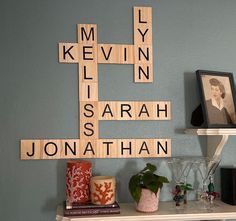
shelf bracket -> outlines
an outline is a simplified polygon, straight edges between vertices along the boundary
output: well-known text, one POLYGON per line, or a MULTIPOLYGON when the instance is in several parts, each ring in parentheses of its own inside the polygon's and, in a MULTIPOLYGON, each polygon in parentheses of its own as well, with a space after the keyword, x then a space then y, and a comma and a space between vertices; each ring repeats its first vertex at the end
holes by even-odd
POLYGON ((224 134, 222 135, 212 135, 207 137, 207 156, 212 160, 220 160, 221 153, 224 147, 224 146, 228 140, 229 136, 230 135, 224 134))

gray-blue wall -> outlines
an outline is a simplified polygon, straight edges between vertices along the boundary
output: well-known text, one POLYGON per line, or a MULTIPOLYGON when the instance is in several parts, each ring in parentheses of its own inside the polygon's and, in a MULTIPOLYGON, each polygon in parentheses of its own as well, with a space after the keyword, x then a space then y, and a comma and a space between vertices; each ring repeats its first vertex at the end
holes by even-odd
MULTIPOLYGON (((220 71, 236 72, 236 1, 232 0, 124 0, 72 0, 68 1, 60 0, 1 0, 0 5, 0 119, 0 219, 11 221, 42 221, 55 219, 56 206, 65 199, 65 172, 66 160, 24 161, 19 160, 19 139, 54 138, 78 138, 79 131, 77 66, 73 64, 58 64, 57 42, 76 42, 76 23, 94 23, 98 25, 98 43, 110 43, 133 44, 133 25, 132 6, 151 6, 153 10, 153 42, 154 64, 154 84, 133 84, 133 65, 99 65, 99 100, 168 100, 172 102, 173 116, 171 121, 135 122, 100 122, 100 138, 157 138, 166 137, 172 139, 172 156, 201 156, 205 154, 205 139, 183 134, 183 129, 190 127, 190 118, 191 112, 199 102, 198 89, 194 72, 198 69, 204 69, 220 71)), ((165 159, 93 159, 93 174, 115 175, 118 183, 118 201, 123 202, 132 201, 127 188, 128 180, 132 174, 140 169, 148 162, 157 164, 160 174, 173 178, 165 159)), ((235 165, 235 138, 231 136, 223 152, 221 165, 235 165)), ((163 189, 161 200, 171 200, 170 184, 163 189)), ((216 184, 219 191, 219 170, 216 176, 216 184)), ((189 183, 196 183, 190 175, 189 183)))

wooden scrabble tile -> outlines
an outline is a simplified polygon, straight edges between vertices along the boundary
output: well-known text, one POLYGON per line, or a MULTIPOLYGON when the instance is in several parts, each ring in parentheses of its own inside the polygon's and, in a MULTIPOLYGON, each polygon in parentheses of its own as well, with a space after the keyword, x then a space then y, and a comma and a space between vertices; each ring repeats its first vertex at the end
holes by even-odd
POLYGON ((37 147, 40 146, 41 140, 21 140, 20 147, 20 156, 21 160, 32 159, 41 159, 41 149, 37 147))
POLYGON ((134 62, 134 52, 133 45, 129 45, 113 44, 98 44, 98 63, 102 63, 121 64, 133 64, 134 62))
POLYGON ((134 55, 135 63, 142 64, 153 64, 153 55, 152 46, 150 45, 134 45, 134 55))
POLYGON ((98 139, 97 142, 98 158, 117 158, 118 154, 118 152, 117 139, 98 139))
POLYGON ((135 117, 135 102, 130 101, 126 102, 128 101, 118 101, 117 103, 116 101, 117 107, 117 115, 116 119, 119 120, 133 120, 137 119, 135 117))
POLYGON ((80 120, 85 119, 83 120, 88 119, 88 120, 92 119, 96 119, 97 121, 98 117, 98 103, 99 103, 101 102, 93 101, 89 101, 91 102, 85 101, 80 101, 79 106, 80 104, 80 120))
POLYGON ((83 44, 96 44, 97 42, 97 25, 95 24, 79 24, 77 25, 78 39, 78 43, 83 44))
POLYGON ((117 102, 113 101, 99 101, 98 104, 98 119, 101 120, 116 120, 118 119, 117 106, 117 102))
POLYGON ((82 158, 97 158, 99 150, 98 152, 97 147, 97 139, 83 139, 81 140, 80 140, 79 157, 82 158))
POLYGON ((171 157, 172 151, 171 152, 172 148, 171 139, 154 139, 154 146, 156 154, 160 157, 171 157))
POLYGON ((136 139, 135 142, 136 148, 135 153, 135 157, 138 158, 143 157, 141 158, 150 157, 156 157, 157 154, 155 153, 154 140, 155 139, 136 139))
POLYGON ((79 47, 77 43, 60 43, 58 44, 59 56, 59 62, 62 63, 78 63, 79 59, 79 54, 78 56, 79 51, 79 47))
POLYGON ((148 44, 152 45, 152 8, 150 7, 134 7, 134 43, 135 45, 144 44, 148 44))
POLYGON ((134 67, 134 82, 139 83, 149 83, 153 82, 153 65, 151 64, 135 64, 134 67))
POLYGON ((89 139, 98 139, 99 135, 99 124, 97 119, 92 119, 82 118, 80 121, 80 139, 84 139, 82 140, 89 139))
POLYGON ((172 115, 171 102, 169 101, 160 101, 158 102, 152 102, 153 108, 155 114, 154 119, 159 120, 170 120, 172 119, 172 115))
POLYGON ((97 63, 93 62, 88 62, 84 63, 82 61, 79 65, 79 82, 83 83, 88 82, 98 82, 98 68, 97 63))
POLYGON ((98 84, 96 83, 79 83, 79 100, 82 101, 98 101, 98 84))
POLYGON ((79 44, 79 63, 89 63, 93 62, 97 63, 97 44, 79 44))
POLYGON ((135 119, 138 120, 154 120, 155 114, 155 110, 153 108, 153 102, 149 102, 142 101, 138 102, 135 102, 135 119))

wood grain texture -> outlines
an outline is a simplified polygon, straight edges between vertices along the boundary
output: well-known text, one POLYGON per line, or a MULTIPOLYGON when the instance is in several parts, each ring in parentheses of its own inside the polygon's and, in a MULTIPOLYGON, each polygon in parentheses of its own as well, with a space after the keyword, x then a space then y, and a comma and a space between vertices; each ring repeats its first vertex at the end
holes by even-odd
POLYGON ((152 45, 152 8, 150 7, 134 7, 133 11, 134 25, 134 43, 135 45, 144 44, 148 44, 152 45))
POLYGON ((59 43, 58 46, 59 58, 59 62, 62 63, 78 63, 79 59, 79 45, 76 43, 59 43))
POLYGON ((39 159, 66 159, 74 157, 73 153, 75 149, 75 153, 76 152, 79 145, 79 140, 77 139, 47 139, 42 140, 21 140, 21 160, 28 159, 34 160, 39 159))
POLYGON ((83 83, 90 82, 94 82, 98 83, 98 67, 97 63, 93 62, 88 62, 84 63, 83 62, 79 63, 79 82, 83 83))
POLYGON ((153 58, 152 45, 134 45, 134 60, 135 64, 153 64, 153 58))
POLYGON ((80 139, 84 140, 89 139, 93 140, 94 139, 98 139, 99 137, 99 124, 97 119, 83 118, 81 119, 80 120, 80 139))
POLYGON ((80 139, 98 139, 99 135, 99 131, 98 112, 98 102, 88 102, 84 101, 86 102, 80 102, 80 139))
POLYGON ((99 101, 98 104, 98 119, 101 120, 171 120, 172 116, 171 115, 172 112, 171 107, 171 102, 169 101, 99 101))
POLYGON ((153 65, 151 64, 147 64, 141 63, 143 64, 135 64, 134 67, 134 82, 137 83, 152 83, 153 81, 153 65))
POLYGON ((97 63, 97 44, 79 44, 79 63, 86 63, 90 64, 92 62, 97 63))
POLYGON ((80 108, 79 106, 80 112, 80 119, 84 118, 91 119, 98 119, 98 104, 101 102, 93 101, 89 101, 91 102, 85 101, 80 101, 80 108))
POLYGON ((82 140, 76 139, 52 139, 46 140, 21 140, 21 159, 24 160, 49 159, 87 158, 132 158, 155 157, 171 157, 171 139, 103 139, 86 139, 82 140), (34 146, 34 155, 33 152, 33 144, 34 146))
POLYGON ((96 83, 80 83, 79 86, 79 100, 82 101, 98 101, 98 84, 96 83))
POLYGON ((98 63, 111 64, 134 64, 134 50, 133 45, 112 44, 111 44, 98 44, 98 63))
POLYGON ((83 44, 96 44, 97 42, 97 25, 95 24, 78 24, 77 27, 77 29, 78 43, 83 44))
POLYGON ((99 101, 98 95, 98 63, 109 64, 134 64, 134 82, 146 83, 153 82, 153 59, 152 36, 152 7, 134 7, 133 13, 134 23, 134 45, 118 44, 97 44, 97 24, 77 24, 77 43, 59 43, 59 62, 66 63, 78 63, 79 81, 80 135, 80 139, 59 139, 29 140, 21 140, 21 159, 57 159, 80 158, 132 158, 155 157, 171 157, 171 139, 99 139, 99 120, 171 120, 171 105, 170 101, 99 101))
POLYGON ((99 101, 98 104, 98 119, 101 120, 117 120, 118 113, 117 112, 117 102, 113 101, 99 101))

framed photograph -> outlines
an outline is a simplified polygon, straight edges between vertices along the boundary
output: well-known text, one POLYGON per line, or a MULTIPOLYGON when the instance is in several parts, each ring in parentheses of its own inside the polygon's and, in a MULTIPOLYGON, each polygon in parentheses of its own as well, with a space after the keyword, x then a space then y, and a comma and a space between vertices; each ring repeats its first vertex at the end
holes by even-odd
POLYGON ((235 93, 234 82, 232 73, 221 72, 201 70, 196 71, 197 78, 200 88, 201 101, 204 119, 207 127, 212 128, 217 128, 236 127, 236 123, 235 112, 236 108, 235 101, 235 93))

